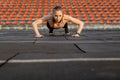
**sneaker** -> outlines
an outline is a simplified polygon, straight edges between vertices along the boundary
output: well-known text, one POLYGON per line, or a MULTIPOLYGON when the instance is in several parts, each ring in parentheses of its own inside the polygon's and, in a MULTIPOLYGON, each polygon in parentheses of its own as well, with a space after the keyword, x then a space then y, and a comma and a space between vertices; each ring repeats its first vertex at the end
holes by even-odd
POLYGON ((49 36, 54 36, 54 33, 49 33, 49 36))
POLYGON ((65 32, 65 36, 69 36, 70 34, 70 32, 66 33, 65 32))

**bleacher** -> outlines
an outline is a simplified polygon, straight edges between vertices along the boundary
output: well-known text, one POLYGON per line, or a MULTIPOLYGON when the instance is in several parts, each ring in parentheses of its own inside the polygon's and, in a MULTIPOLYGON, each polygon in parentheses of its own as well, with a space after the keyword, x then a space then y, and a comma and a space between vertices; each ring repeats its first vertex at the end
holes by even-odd
MULTIPOLYGON (((50 14, 51 13, 53 8, 57 5, 61 5, 64 11, 64 13, 70 15, 79 19, 83 21, 87 24, 120 24, 120 1, 118 0, 0 0, 0 25, 19 25, 17 24, 24 25, 26 24, 31 25, 32 23, 32 22, 38 19, 44 15, 50 14)), ((44 22, 43 24, 45 24, 44 22)))

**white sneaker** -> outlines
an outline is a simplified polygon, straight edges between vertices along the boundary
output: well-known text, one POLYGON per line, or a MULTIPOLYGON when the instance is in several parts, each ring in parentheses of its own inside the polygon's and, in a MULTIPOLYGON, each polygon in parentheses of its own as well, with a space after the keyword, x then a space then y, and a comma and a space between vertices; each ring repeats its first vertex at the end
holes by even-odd
POLYGON ((54 36, 54 33, 49 33, 49 36, 54 36))
POLYGON ((69 33, 65 33, 65 36, 69 36, 70 35, 70 31, 69 33))

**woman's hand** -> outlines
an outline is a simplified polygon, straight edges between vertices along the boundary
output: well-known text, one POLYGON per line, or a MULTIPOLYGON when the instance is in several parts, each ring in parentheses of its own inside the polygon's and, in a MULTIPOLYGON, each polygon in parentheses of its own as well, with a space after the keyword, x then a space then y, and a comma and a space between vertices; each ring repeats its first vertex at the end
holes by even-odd
POLYGON ((45 36, 41 35, 37 35, 34 37, 39 38, 43 38, 45 36))
POLYGON ((72 37, 77 37, 77 38, 81 36, 78 34, 73 34, 72 37))

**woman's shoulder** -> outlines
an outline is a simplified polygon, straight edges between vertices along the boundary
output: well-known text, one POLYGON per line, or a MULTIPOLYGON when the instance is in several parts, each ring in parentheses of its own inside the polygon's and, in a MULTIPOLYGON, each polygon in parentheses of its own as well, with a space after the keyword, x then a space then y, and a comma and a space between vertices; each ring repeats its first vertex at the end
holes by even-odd
POLYGON ((46 15, 45 15, 39 19, 43 20, 48 20, 52 19, 52 15, 50 14, 46 15))
POLYGON ((66 15, 65 13, 64 17, 64 21, 65 20, 69 22, 71 18, 71 16, 70 15, 66 15))
POLYGON ((64 14, 64 19, 69 20, 71 16, 69 15, 64 14))
POLYGON ((45 16, 51 18, 52 18, 52 14, 48 14, 48 15, 45 16))

